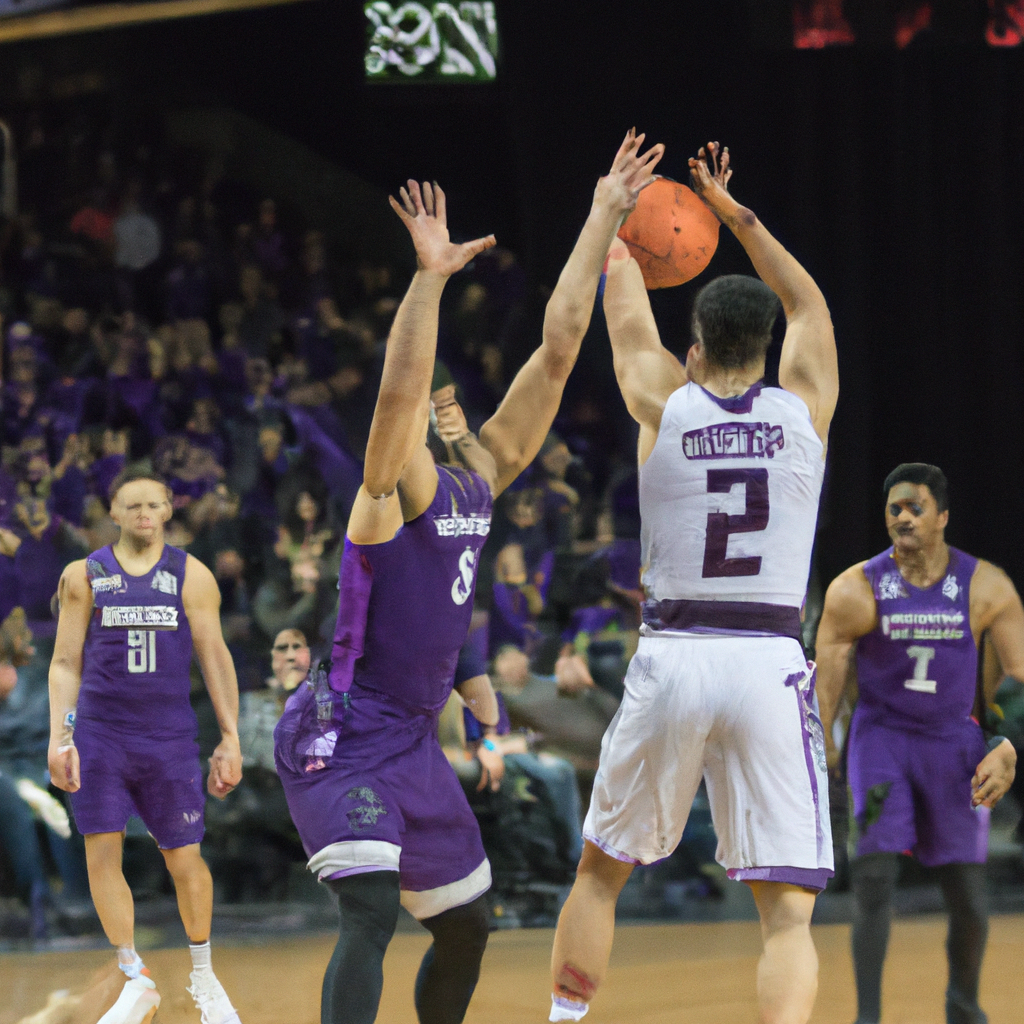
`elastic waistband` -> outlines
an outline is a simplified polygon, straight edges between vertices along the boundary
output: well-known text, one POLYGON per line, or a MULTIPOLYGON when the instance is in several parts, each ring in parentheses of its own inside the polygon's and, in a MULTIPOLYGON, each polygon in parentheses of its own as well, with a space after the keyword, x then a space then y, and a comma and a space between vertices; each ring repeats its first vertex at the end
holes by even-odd
POLYGON ((751 602, 680 600, 646 601, 643 606, 643 622, 655 630, 707 631, 727 633, 739 632, 776 635, 801 640, 800 611, 795 607, 751 602))

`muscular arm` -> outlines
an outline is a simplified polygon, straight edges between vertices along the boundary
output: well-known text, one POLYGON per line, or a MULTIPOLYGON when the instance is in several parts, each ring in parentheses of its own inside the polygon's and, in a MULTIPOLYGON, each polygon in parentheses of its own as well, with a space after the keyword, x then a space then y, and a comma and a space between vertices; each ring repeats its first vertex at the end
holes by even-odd
POLYGON ((618 384, 629 413, 640 426, 640 463, 645 462, 656 439, 665 405, 670 395, 688 381, 686 370, 676 357, 663 347, 651 309, 648 295, 639 266, 621 241, 614 241, 609 257, 604 297, 604 310, 613 352, 614 368, 618 384))
POLYGON ((50 739, 48 753, 48 766, 53 784, 68 792, 77 791, 80 785, 78 757, 73 745, 73 730, 64 725, 66 714, 75 711, 81 682, 84 645, 93 608, 92 592, 86 574, 85 559, 70 563, 65 569, 58 584, 58 597, 60 608, 54 652, 49 671, 50 739))
MULTIPOLYGON (((1003 570, 988 562, 981 560, 971 581, 970 614, 972 631, 976 639, 987 632, 1004 674, 1024 680, 1024 608, 1012 582, 1003 570)), ((1015 777, 1017 754, 1011 742, 1005 738, 979 762, 972 781, 974 805, 994 806, 1008 790, 1015 777)), ((984 698, 987 704, 993 702, 1001 677, 997 672, 986 677, 984 698)))
POLYGON ((435 359, 440 298, 448 278, 481 252, 495 244, 493 235, 460 245, 450 243, 446 222, 446 201, 442 189, 425 183, 422 189, 410 179, 408 191, 401 189, 402 204, 390 197, 391 205, 408 229, 416 248, 418 269, 397 312, 387 344, 381 382, 365 454, 363 484, 357 493, 347 532, 353 541, 366 544, 390 541, 403 521, 414 519, 429 507, 437 487, 437 471, 423 459, 425 433, 428 420, 430 385, 435 359))
POLYGON ((591 210, 545 310, 542 343, 516 376, 496 413, 481 429, 480 442, 494 457, 497 468, 497 494, 504 490, 536 456, 558 410, 565 384, 576 360, 589 323, 605 258, 625 215, 633 208, 640 190, 654 180, 652 172, 664 150, 658 144, 639 157, 643 135, 636 137, 630 132, 616 156, 611 172, 597 183, 591 210))
MULTIPOLYGON (((760 278, 779 296, 786 316, 787 326, 779 365, 779 381, 783 388, 799 396, 807 404, 816 433, 825 442, 838 397, 838 364, 833 328, 825 299, 815 282, 799 263, 768 231, 753 212, 738 203, 709 169, 702 148, 700 158, 690 160, 691 180, 694 189, 716 215, 733 233, 744 248, 760 278)), ((717 158, 717 144, 708 144, 712 156, 717 158)), ((728 150, 723 155, 723 170, 728 167, 728 150)))
POLYGON ((834 763, 837 755, 832 742, 832 730, 838 706, 853 672, 853 654, 858 639, 873 630, 876 619, 876 608, 870 586, 863 572, 862 562, 841 573, 828 588, 818 629, 815 648, 817 664, 817 691, 820 714, 825 734, 826 747, 830 762, 834 763))
POLYGON ((222 799, 241 780, 241 758, 237 729, 239 700, 236 674, 231 656, 223 637, 220 620, 220 592, 214 576, 206 566, 190 555, 187 560, 182 600, 192 633, 194 647, 221 733, 222 739, 210 759, 211 771, 208 783, 209 793, 222 799))

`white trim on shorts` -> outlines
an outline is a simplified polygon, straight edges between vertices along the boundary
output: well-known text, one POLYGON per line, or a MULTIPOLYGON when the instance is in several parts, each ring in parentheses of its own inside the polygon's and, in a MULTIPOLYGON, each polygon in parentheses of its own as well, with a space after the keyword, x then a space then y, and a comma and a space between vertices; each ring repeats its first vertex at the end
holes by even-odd
POLYGON ((466 905, 485 893, 491 886, 491 872, 489 862, 486 858, 476 869, 463 879, 432 889, 420 891, 401 890, 401 904, 416 920, 424 920, 459 906, 466 905))
POLYGON ((385 841, 369 840, 354 840, 334 843, 322 849, 312 856, 307 864, 307 868, 312 872, 317 874, 318 881, 342 872, 349 874, 366 872, 376 870, 399 870, 401 847, 385 841))

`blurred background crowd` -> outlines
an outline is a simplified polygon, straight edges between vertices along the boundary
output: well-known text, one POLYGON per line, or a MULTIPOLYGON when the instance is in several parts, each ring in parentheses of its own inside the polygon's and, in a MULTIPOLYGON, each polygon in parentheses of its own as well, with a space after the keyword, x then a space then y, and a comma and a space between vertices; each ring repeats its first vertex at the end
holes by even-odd
MULTIPOLYGON (((222 626, 238 671, 246 781, 228 802, 210 808, 206 846, 223 900, 285 897, 292 864, 303 857, 273 770, 272 731, 288 693, 329 651, 337 611, 339 546, 357 486, 391 319, 409 278, 405 268, 341 258, 323 228, 226 173, 215 159, 161 139, 92 102, 27 108, 13 126, 21 145, 19 211, 0 225, 0 315, 2 319, 0 513, 0 886, 23 900, 34 937, 56 927, 83 927, 90 915, 80 839, 45 777, 48 734, 47 674, 56 628, 54 595, 65 564, 117 539, 106 501, 109 484, 125 464, 146 461, 171 483, 174 511, 166 536, 212 568, 222 592, 222 626)), ((579 851, 580 808, 591 783, 603 732, 616 708, 639 624, 639 516, 632 431, 604 396, 614 385, 607 354, 591 360, 585 350, 559 419, 535 463, 497 503, 463 662, 469 676, 489 670, 503 697, 503 724, 486 772, 481 767, 478 729, 453 698, 441 735, 481 819, 500 890, 538 893, 542 904, 570 877, 579 851)), ((479 258, 444 294, 436 383, 453 383, 474 430, 494 411, 522 358, 538 343, 546 292, 531 286, 512 252, 499 248, 479 258)), ((193 695, 206 748, 215 745, 216 724, 198 677, 193 695)), ((156 868, 141 853, 140 873, 156 868)))

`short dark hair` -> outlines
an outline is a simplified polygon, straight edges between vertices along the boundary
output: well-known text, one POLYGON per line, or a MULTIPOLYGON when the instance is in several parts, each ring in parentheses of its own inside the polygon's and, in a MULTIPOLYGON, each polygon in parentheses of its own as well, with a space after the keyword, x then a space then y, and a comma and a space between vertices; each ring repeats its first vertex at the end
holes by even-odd
POLYGON ((127 466, 114 478, 108 490, 108 497, 111 505, 122 486, 141 480, 150 480, 163 485, 169 492, 170 488, 165 477, 144 465, 127 466))
POLYGON ((764 358, 772 339, 772 329, 782 306, 778 298, 761 280, 745 275, 725 275, 714 279, 699 291, 694 301, 692 327, 695 339, 703 343, 708 362, 723 369, 739 368, 764 358))
POLYGON ((946 476, 941 469, 934 465, 922 463, 905 463, 898 466, 886 477, 883 487, 883 493, 887 498, 891 489, 898 484, 906 482, 928 487, 936 503, 939 512, 947 511, 948 507, 948 484, 946 476))

